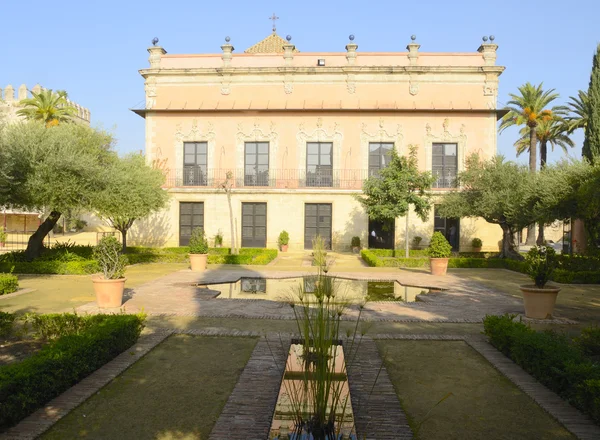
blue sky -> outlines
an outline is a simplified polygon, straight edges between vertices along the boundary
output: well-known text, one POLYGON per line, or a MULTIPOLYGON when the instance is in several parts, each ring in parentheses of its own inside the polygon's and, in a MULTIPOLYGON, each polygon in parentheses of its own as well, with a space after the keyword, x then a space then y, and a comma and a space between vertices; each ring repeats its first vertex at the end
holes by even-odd
MULTIPOLYGON (((381 0, 376 2, 307 0, 300 2, 230 0, 226 2, 133 0, 91 2, 66 0, 60 2, 0 0, 0 40, 3 44, 0 59, 0 86, 27 84, 30 88, 37 83, 49 88, 67 90, 72 99, 91 110, 93 124, 110 130, 117 140, 117 147, 122 153, 144 149, 144 120, 127 109, 144 105, 144 86, 138 70, 148 66, 146 50, 154 36, 160 38, 160 44, 170 53, 218 53, 226 35, 230 36, 235 47, 241 51, 268 35, 272 29, 268 16, 275 12, 280 18, 277 24, 279 35, 291 34, 296 45, 301 51, 343 51, 349 34, 355 34, 360 51, 403 51, 412 34, 416 34, 422 51, 476 51, 483 35, 495 35, 499 47, 497 63, 507 67, 500 79, 499 103, 507 102, 508 94, 527 81, 556 89, 564 102, 580 89, 587 89, 593 53, 600 38, 600 2, 596 0, 546 1, 542 2, 509 0, 498 2, 475 0, 423 0, 416 2, 381 0)), ((515 159, 513 144, 517 132, 508 130, 499 136, 499 152, 509 158, 515 159)), ((583 133, 574 136, 577 146, 570 154, 580 157, 583 133)), ((561 158, 561 150, 550 153, 550 160, 561 158)), ((518 158, 525 163, 526 154, 518 158)))

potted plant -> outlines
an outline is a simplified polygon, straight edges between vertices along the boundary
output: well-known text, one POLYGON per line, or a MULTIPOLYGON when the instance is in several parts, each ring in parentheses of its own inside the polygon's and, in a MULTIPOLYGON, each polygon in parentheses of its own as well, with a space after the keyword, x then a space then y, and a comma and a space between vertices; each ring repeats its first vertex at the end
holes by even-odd
POLYGON ((288 248, 289 239, 289 235, 287 231, 283 230, 279 235, 278 239, 278 243, 282 252, 287 252, 288 248))
POLYGON ((4 247, 7 239, 7 235, 5 231, 4 227, 0 227, 0 247, 4 247))
POLYGON ((527 273, 534 282, 534 285, 526 285, 520 286, 524 300, 525 314, 528 318, 541 319, 551 318, 554 308, 557 296, 560 288, 546 285, 557 264, 555 250, 548 246, 535 246, 530 249, 525 258, 527 266, 527 273))
POLYGON ((430 258, 430 269, 432 275, 445 275, 447 271, 448 260, 451 254, 452 247, 442 233, 438 232, 434 232, 429 245, 427 252, 430 258))
POLYGON ((422 240, 422 237, 420 236, 414 236, 412 240, 412 248, 416 250, 420 248, 420 244, 422 240))
POLYGON ((127 261, 125 256, 121 254, 122 244, 113 236, 105 236, 99 241, 98 245, 94 248, 93 255, 100 269, 100 273, 92 276, 92 279, 98 307, 101 308, 119 308, 122 304, 124 286, 126 279, 124 276, 125 268, 127 261))
POLYGON ((219 230, 217 234, 215 236, 215 247, 217 248, 221 248, 222 246, 223 240, 223 236, 221 230, 219 230))
POLYGON ((360 251, 361 243, 360 237, 356 236, 353 236, 351 240, 351 244, 352 250, 354 253, 358 253, 360 251))
POLYGON ((481 252, 482 246, 482 240, 479 238, 473 238, 471 242, 473 252, 481 252))
POLYGON ((202 228, 195 228, 192 232, 189 243, 190 252, 189 256, 190 260, 191 270, 195 272, 200 272, 205 270, 207 266, 208 243, 206 239, 204 229, 202 228))

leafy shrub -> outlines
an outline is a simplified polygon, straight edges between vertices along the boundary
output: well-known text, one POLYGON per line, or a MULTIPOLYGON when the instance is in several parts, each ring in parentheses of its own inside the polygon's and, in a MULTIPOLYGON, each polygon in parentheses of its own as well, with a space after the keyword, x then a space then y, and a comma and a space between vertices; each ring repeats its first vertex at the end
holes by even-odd
POLYGON ((361 246, 361 242, 360 237, 356 236, 353 236, 351 240, 351 247, 359 247, 361 246))
POLYGON ((15 314, 0 311, 0 337, 4 338, 9 336, 12 332, 13 324, 15 320, 15 314))
POLYGON ((374 267, 398 267, 398 260, 394 258, 380 258, 375 251, 389 251, 391 255, 394 252, 390 250, 372 249, 362 249, 360 253, 361 257, 369 266, 374 267))
POLYGON ((24 322, 31 325, 37 336, 46 339, 55 339, 59 337, 75 334, 79 334, 93 326, 106 320, 111 315, 79 315, 75 313, 49 314, 26 313, 22 318, 24 322))
POLYGON ((429 246, 427 250, 428 254, 431 258, 449 258, 451 255, 452 247, 444 236, 437 230, 432 236, 429 246))
POLYGON ((82 333, 64 336, 21 362, 0 367, 0 429, 12 426, 54 398, 133 345, 137 340, 143 327, 144 315, 110 315, 82 333))
POLYGON ((543 288, 549 280, 552 273, 556 267, 556 254, 553 248, 546 246, 533 246, 528 252, 525 258, 525 261, 527 265, 527 273, 538 288, 543 288))
POLYGON ((94 255, 104 279, 118 279, 124 277, 125 268, 127 264, 127 258, 121 254, 122 244, 113 236, 104 236, 99 242, 94 251, 94 255))
POLYGON ((69 230, 81 231, 82 230, 87 226, 87 222, 84 220, 77 218, 70 218, 68 221, 68 226, 67 226, 69 230))
POLYGON ((430 263, 428 258, 397 258, 396 261, 396 266, 401 267, 409 267, 407 268, 416 267, 428 267, 430 263))
MULTIPOLYGON (((585 357, 578 342, 574 343, 567 336, 550 331, 538 332, 519 322, 513 322, 514 314, 503 316, 487 316, 484 320, 484 332, 489 338, 492 344, 540 381, 576 407, 589 414, 596 423, 600 422, 600 364, 596 363, 585 357)), ((584 331, 583 338, 588 340, 596 338, 596 330, 584 331), (588 333, 594 334, 590 339, 588 333)))
POLYGON ((5 227, 0 227, 0 244, 5 244, 7 239, 7 234, 4 228, 5 227))
POLYGON ((208 243, 206 239, 205 233, 203 228, 198 228, 193 229, 191 236, 189 244, 189 252, 192 254, 208 254, 208 243))
POLYGON ((482 246, 482 240, 479 238, 473 238, 471 242, 471 246, 474 248, 481 248, 482 246))
POLYGON ((414 249, 418 249, 420 246, 421 241, 422 243, 422 237, 418 236, 414 236, 412 240, 412 246, 414 249))
POLYGON ((223 240, 223 235, 221 231, 219 229, 219 231, 215 236, 215 247, 222 246, 223 240))
POLYGON ((596 326, 591 326, 582 329, 580 337, 575 338, 574 342, 579 346, 583 353, 589 356, 600 356, 600 327, 596 326))
MULTIPOLYGON (((0 295, 8 294, 14 292, 18 289, 18 278, 11 273, 0 273, 0 295)), ((12 267, 11 270, 12 272, 12 267)))
POLYGON ((0 271, 9 271, 13 268, 13 273, 28 274, 70 274, 75 275, 92 274, 99 271, 98 263, 94 260, 86 260, 82 261, 63 262, 57 261, 39 261, 27 262, 5 263, 0 263, 0 271))
POLYGON ((289 233, 286 231, 284 230, 279 234, 278 239, 278 243, 280 246, 287 245, 288 245, 289 241, 289 233))

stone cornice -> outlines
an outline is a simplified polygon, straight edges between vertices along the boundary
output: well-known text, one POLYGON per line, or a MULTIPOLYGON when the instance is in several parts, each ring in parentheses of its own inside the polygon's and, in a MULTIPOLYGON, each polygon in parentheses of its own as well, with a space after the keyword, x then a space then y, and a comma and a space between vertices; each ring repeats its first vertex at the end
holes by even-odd
POLYGON ((343 66, 339 67, 255 67, 233 68, 186 68, 150 69, 142 69, 138 71, 145 79, 149 76, 178 76, 211 75, 217 76, 228 75, 247 75, 251 74, 270 75, 295 74, 325 75, 338 74, 371 74, 375 73, 394 74, 409 74, 446 73, 482 73, 499 75, 506 69, 502 66, 343 66))

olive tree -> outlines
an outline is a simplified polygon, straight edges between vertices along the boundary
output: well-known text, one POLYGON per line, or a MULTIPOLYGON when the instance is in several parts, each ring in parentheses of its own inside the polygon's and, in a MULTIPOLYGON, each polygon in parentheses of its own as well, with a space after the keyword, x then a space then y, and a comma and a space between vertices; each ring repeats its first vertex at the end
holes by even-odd
POLYGON ((126 251, 128 231, 136 220, 146 217, 152 213, 165 207, 168 199, 168 193, 162 187, 166 181, 162 170, 146 164, 144 157, 139 154, 132 154, 115 160, 109 168, 109 178, 105 187, 94 195, 93 204, 95 212, 117 230, 121 232, 122 238, 122 251, 126 251))
POLYGON ((4 126, 0 128, 0 151, 2 151, 2 182, 4 187, 0 194, 0 205, 20 209, 26 209, 49 213, 29 239, 25 257, 31 260, 39 256, 43 248, 43 241, 59 219, 62 213, 72 209, 90 209, 94 194, 105 186, 108 180, 108 170, 117 155, 111 150, 112 140, 110 134, 79 124, 63 124, 47 127, 43 122, 29 121, 4 126))

